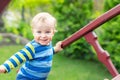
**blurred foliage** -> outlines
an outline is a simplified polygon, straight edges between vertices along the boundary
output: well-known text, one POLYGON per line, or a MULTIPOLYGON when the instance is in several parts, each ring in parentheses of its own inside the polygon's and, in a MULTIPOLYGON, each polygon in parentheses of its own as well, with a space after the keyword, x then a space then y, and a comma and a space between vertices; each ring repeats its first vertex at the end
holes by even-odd
MULTIPOLYGON (((92 20, 93 16, 92 14, 93 10, 93 4, 92 0, 57 0, 18 0, 13 0, 9 6, 8 12, 5 13, 4 16, 5 27, 7 32, 11 32, 17 34, 17 35, 21 35, 31 40, 33 39, 32 33, 31 32, 30 23, 32 19, 33 16, 38 13, 44 11, 46 11, 50 13, 57 18, 58 23, 57 28, 58 32, 55 35, 53 42, 55 44, 57 41, 62 40, 63 40, 68 37, 75 32, 81 28, 85 25, 92 20)), ((93 53, 91 49, 92 48, 87 46, 89 46, 84 39, 84 38, 81 39, 75 42, 69 46, 65 49, 64 49, 63 53, 68 56, 73 58, 92 59, 93 57, 93 53)))
POLYGON ((52 8, 50 8, 51 5, 50 4, 50 0, 12 0, 6 13, 5 11, 3 17, 5 25, 5 29, 7 32, 11 32, 18 35, 21 35, 31 40, 33 39, 32 33, 31 30, 30 23, 34 15, 42 11, 48 11, 52 8))
POLYGON ((107 0, 105 1, 104 2, 104 11, 106 11, 110 9, 115 6, 115 5, 120 4, 120 0, 107 0))
MULTIPOLYGON (((120 28, 120 15, 118 16, 117 16, 106 23, 100 28, 95 32, 98 34, 100 42, 103 48, 109 52, 111 56, 110 57, 117 68, 117 70, 118 68, 120 72, 120 53, 119 55, 120 49, 120 30, 119 32, 120 28)), ((112 8, 118 4, 120 4, 120 0, 105 0, 104 5, 104 12, 105 12, 112 8)))
MULTIPOLYGON (((57 26, 58 32, 56 33, 53 41, 56 41, 53 43, 55 43, 60 40, 64 40, 66 38, 70 36, 74 33, 80 29, 90 21, 93 19, 91 17, 93 9, 93 4, 92 0, 65 0, 62 2, 57 2, 54 0, 52 0, 53 10, 53 12, 58 21, 58 25, 57 26)), ((92 59, 93 57, 93 53, 90 46, 88 44, 84 39, 85 38, 81 38, 65 48, 63 52, 66 56, 73 58, 86 59, 92 59)))

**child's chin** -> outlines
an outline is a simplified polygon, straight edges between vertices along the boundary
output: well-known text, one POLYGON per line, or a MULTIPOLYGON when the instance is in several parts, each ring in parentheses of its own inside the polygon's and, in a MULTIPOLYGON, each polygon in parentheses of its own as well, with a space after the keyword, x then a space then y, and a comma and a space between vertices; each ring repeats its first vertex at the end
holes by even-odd
POLYGON ((42 45, 49 45, 49 43, 39 43, 42 45))

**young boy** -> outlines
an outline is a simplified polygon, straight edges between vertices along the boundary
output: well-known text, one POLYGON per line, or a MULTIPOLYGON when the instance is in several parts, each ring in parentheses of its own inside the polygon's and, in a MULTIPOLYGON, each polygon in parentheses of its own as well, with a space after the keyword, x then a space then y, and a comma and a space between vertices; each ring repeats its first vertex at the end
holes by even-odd
POLYGON ((18 72, 16 80, 46 80, 49 73, 51 69, 52 64, 52 60, 53 54, 62 50, 61 45, 61 41, 58 42, 55 46, 56 47, 52 47, 52 42, 51 42, 53 37, 56 30, 55 28, 56 24, 56 19, 48 13, 44 12, 37 14, 33 19, 31 24, 33 36, 34 36, 34 39, 28 43, 25 47, 16 53, 6 61, 5 62, 5 63, 0 66, 0 73, 4 73, 12 71, 10 70, 16 67, 20 64, 24 62, 25 62, 18 72))

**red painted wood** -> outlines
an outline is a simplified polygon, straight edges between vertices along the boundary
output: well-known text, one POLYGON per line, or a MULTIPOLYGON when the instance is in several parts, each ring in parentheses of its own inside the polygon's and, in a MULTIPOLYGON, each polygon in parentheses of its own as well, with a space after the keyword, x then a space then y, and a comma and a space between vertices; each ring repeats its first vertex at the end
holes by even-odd
POLYGON ((12 0, 0 0, 0 13, 4 12, 3 11, 10 2, 12 0))
POLYGON ((90 32, 84 36, 87 42, 92 45, 96 52, 99 60, 101 62, 104 64, 112 76, 114 77, 120 74, 118 72, 117 70, 114 66, 110 58, 110 57, 109 53, 102 48, 99 43, 97 39, 97 37, 95 33, 94 32, 90 32))
POLYGON ((63 48, 69 45, 83 36, 89 32, 93 31, 95 29, 104 23, 116 16, 120 14, 120 4, 119 4, 113 8, 102 15, 96 19, 92 21, 81 29, 76 32, 72 35, 64 40, 63 41, 61 47, 62 45, 62 49, 63 48))

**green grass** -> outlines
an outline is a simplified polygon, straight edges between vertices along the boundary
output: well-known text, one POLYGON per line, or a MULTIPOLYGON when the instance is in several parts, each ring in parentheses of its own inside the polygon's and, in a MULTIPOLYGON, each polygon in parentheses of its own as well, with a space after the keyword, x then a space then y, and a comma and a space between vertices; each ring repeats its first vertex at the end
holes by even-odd
MULTIPOLYGON (((48 80, 104 80, 102 79, 107 78, 111 79, 111 76, 103 65, 100 64, 102 63, 98 63, 89 61, 82 60, 78 60, 67 58, 61 55, 62 54, 58 54, 54 56, 53 65, 52 69, 48 78, 48 80)), ((0 64, 1 64, 7 59, 14 53, 23 47, 24 46, 17 45, 14 45, 10 46, 4 46, 0 47, 0 64)), ((10 73, 6 74, 0 74, 0 80, 15 80, 16 74, 16 70, 18 69, 13 69, 10 73)))

